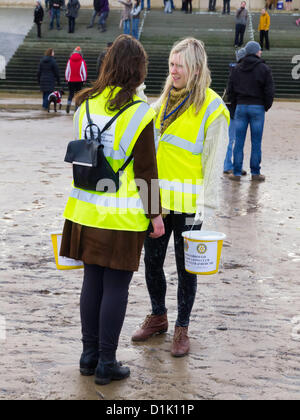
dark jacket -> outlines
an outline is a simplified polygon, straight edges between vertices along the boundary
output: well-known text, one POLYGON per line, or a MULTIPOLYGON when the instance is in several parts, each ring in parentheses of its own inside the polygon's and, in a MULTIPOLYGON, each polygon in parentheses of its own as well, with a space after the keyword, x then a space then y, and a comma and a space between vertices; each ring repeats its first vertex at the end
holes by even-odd
POLYGON ((94 0, 93 4, 94 6, 94 10, 98 12, 100 12, 101 8, 101 2, 102 4, 101 0, 94 0))
POLYGON ((55 88, 55 80, 57 83, 57 85, 60 85, 60 81, 59 70, 58 66, 54 57, 50 56, 44 56, 41 60, 39 66, 37 76, 41 91, 46 92, 52 92, 55 88))
POLYGON ((274 84, 271 70, 262 59, 255 55, 249 55, 244 58, 237 66, 232 69, 229 80, 228 87, 228 98, 235 110, 236 104, 257 105, 264 105, 266 111, 271 108, 274 97, 274 84))
POLYGON ((49 3, 49 8, 60 9, 63 5, 64 4, 63 0, 50 0, 49 3))
POLYGON ((69 0, 69 2, 67 4, 67 9, 66 16, 68 17, 77 18, 79 9, 80 9, 80 2, 77 0, 69 0))
POLYGON ((34 10, 34 23, 41 23, 43 21, 44 13, 43 7, 40 5, 38 6, 36 6, 34 10))

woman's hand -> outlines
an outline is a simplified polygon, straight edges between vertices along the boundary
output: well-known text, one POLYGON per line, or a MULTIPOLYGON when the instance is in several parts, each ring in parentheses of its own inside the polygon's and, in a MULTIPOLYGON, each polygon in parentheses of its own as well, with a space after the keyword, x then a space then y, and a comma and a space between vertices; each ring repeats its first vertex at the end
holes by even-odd
POLYGON ((164 235, 165 234, 165 230, 163 220, 161 214, 153 219, 151 219, 151 221, 153 228, 153 232, 152 232, 148 235, 152 238, 158 238, 164 235))

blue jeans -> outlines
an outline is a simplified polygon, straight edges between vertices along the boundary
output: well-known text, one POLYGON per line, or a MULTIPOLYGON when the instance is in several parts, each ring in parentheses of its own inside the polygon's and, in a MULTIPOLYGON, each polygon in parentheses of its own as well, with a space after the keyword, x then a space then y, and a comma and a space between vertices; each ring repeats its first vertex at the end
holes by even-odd
POLYGON ((123 30, 124 34, 130 35, 131 29, 130 30, 131 24, 131 20, 129 19, 127 19, 123 21, 123 30))
POLYGON ((260 174, 261 154, 261 146, 265 115, 265 110, 263 105, 237 105, 235 115, 236 139, 234 149, 234 175, 240 176, 242 170, 244 153, 243 152, 248 126, 250 124, 251 138, 251 150, 250 167, 252 176, 260 174))
POLYGON ((51 93, 53 92, 49 91, 43 91, 43 105, 42 103, 43 108, 47 109, 48 107, 48 98, 51 93))
MULTIPOLYGON (((147 9, 150 9, 151 7, 151 3, 150 5, 151 1, 152 0, 147 0, 147 9)), ((141 0, 141 10, 145 9, 144 8, 144 0, 141 0)))
POLYGON ((229 141, 227 149, 227 151, 224 162, 224 171, 228 171, 233 170, 233 165, 232 161, 233 153, 233 148, 235 140, 235 121, 234 119, 230 119, 229 132, 229 141))
POLYGON ((60 28, 60 9, 51 8, 51 15, 50 28, 53 29, 54 20, 56 17, 56 24, 57 28, 60 28))
POLYGON ((133 18, 132 21, 132 36, 137 39, 138 39, 138 35, 139 23, 139 18, 133 18))

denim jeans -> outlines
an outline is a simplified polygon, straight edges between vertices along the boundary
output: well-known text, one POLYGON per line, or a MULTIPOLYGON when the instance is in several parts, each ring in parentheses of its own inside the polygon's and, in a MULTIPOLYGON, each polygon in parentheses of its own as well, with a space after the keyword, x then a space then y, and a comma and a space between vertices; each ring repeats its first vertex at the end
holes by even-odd
POLYGON ((60 9, 51 8, 51 15, 50 28, 53 29, 54 19, 56 19, 56 24, 57 28, 60 28, 60 9))
POLYGON ((224 171, 228 171, 233 170, 233 164, 232 160, 233 154, 233 150, 235 139, 235 121, 234 119, 230 119, 229 132, 229 141, 227 149, 227 151, 224 162, 224 171))
POLYGON ((137 39, 138 39, 138 35, 139 23, 139 18, 133 18, 132 21, 132 36, 137 39))
POLYGON ((43 102, 42 104, 43 108, 47 109, 48 107, 48 98, 51 93, 51 91, 43 91, 43 102))
POLYGON ((243 152, 248 126, 250 124, 251 136, 251 153, 250 164, 251 174, 256 175, 260 174, 261 154, 261 147, 265 115, 265 110, 263 105, 237 105, 235 113, 235 118, 236 138, 234 148, 234 175, 240 176, 242 170, 244 154, 243 152))
MULTIPOLYGON (((150 5, 151 1, 152 0, 147 0, 147 9, 150 9, 151 7, 151 3, 150 5)), ((141 10, 145 9, 144 8, 144 0, 141 0, 141 10)))
POLYGON ((123 21, 123 30, 124 34, 130 35, 131 30, 130 28, 131 24, 131 20, 129 19, 127 19, 123 21))

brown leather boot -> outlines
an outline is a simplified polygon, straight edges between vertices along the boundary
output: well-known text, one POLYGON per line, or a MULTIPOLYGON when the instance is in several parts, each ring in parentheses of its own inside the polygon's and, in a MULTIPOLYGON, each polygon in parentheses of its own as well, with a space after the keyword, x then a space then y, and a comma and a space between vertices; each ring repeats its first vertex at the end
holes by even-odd
POLYGON ((132 341, 144 341, 146 340, 155 334, 159 334, 167 332, 168 328, 167 312, 166 314, 160 315, 147 315, 147 316, 144 322, 140 328, 134 333, 132 337, 132 341))
POLYGON ((184 356, 189 353, 190 347, 189 338, 187 334, 188 332, 188 327, 185 327, 175 326, 175 330, 173 340, 171 351, 172 356, 176 357, 180 357, 184 356))

